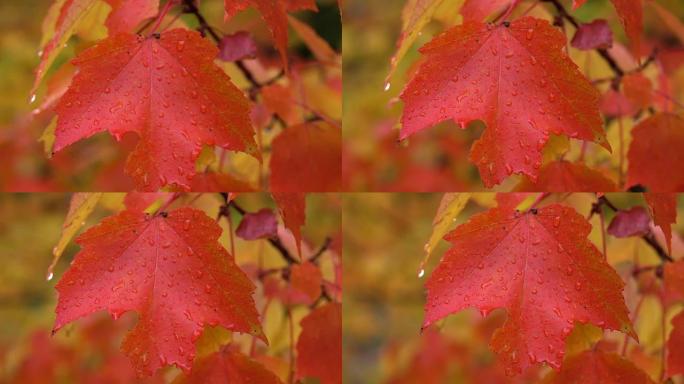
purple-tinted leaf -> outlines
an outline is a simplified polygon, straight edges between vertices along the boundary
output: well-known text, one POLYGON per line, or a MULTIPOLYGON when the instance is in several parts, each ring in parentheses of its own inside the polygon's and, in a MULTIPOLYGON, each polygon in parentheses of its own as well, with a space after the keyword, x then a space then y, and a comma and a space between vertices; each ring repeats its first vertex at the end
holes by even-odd
POLYGON ((572 46, 581 50, 591 50, 599 48, 603 48, 606 49, 611 47, 613 42, 612 32, 607 22, 602 19, 597 19, 590 23, 580 25, 571 42, 572 46))
POLYGON ((256 57, 257 46, 249 33, 244 31, 239 32, 223 37, 219 44, 219 53, 218 58, 223 61, 232 62, 244 59, 247 59, 256 57))
POLYGON ((277 221, 273 211, 265 208, 253 213, 246 213, 236 231, 236 235, 241 238, 247 240, 253 240, 274 237, 277 235, 277 221))
POLYGON ((621 238, 633 236, 641 236, 649 232, 649 228, 650 218, 648 212, 642 207, 634 207, 629 210, 618 212, 607 229, 608 233, 616 237, 621 238))

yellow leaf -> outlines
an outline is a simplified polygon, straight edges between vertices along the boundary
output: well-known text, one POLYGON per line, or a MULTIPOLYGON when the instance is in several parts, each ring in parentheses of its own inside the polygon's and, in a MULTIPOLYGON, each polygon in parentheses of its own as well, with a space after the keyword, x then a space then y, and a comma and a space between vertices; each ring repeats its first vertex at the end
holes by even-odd
POLYGON ((196 359, 200 359, 219 351, 221 347, 229 343, 232 338, 232 333, 221 326, 209 326, 206 327, 197 341, 196 348, 196 359))
POLYGON ((62 232, 57 244, 53 249, 53 260, 48 269, 48 280, 52 278, 54 268, 66 247, 73 237, 84 224, 86 219, 92 212, 103 194, 101 193, 75 193, 71 198, 69 210, 66 217, 62 228, 62 232))
POLYGON ((424 245, 425 255, 424 259, 421 263, 421 270, 437 244, 444 236, 448 230, 452 227, 453 223, 459 214, 463 209, 470 198, 470 193, 446 193, 442 199, 436 215, 433 221, 433 230, 428 242, 424 245))
POLYGON ((570 147, 570 142, 568 136, 556 135, 552 134, 543 149, 542 156, 542 163, 547 164, 551 162, 556 161, 563 155, 569 151, 570 147))
POLYGON ((434 13, 444 0, 408 0, 402 11, 402 30, 397 45, 397 49, 391 60, 391 66, 390 71, 387 77, 388 84, 391 77, 396 69, 398 63, 403 57, 416 39, 425 25, 430 21, 434 13))
POLYGON ((31 92, 34 95, 43 78, 48 70, 73 34, 76 33, 82 21, 94 10, 100 9, 94 5, 100 4, 99 0, 77 0, 66 2, 59 0, 50 9, 42 27, 43 33, 40 55, 40 62, 36 72, 36 77, 31 92))
POLYGON ((590 324, 577 323, 566 340, 566 356, 574 356, 580 354, 580 353, 593 347, 595 343, 602 339, 604 333, 602 329, 590 324))
POLYGON ((39 139, 39 141, 43 143, 45 153, 48 158, 51 158, 53 153, 53 149, 55 138, 55 130, 57 122, 57 118, 56 116, 52 118, 49 124, 45 129, 39 139))

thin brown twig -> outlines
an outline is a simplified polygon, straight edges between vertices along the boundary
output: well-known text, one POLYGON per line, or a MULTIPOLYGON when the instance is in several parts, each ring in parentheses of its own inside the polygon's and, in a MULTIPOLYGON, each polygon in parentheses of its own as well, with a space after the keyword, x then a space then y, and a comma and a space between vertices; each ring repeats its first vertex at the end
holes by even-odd
MULTIPOLYGON (((617 62, 607 50, 603 48, 598 48, 600 49, 596 49, 597 52, 610 67, 613 72, 615 73, 618 78, 623 77, 625 73, 620 67, 617 62)), ((560 17, 566 20, 576 28, 578 29, 580 24, 573 16, 569 14, 559 0, 541 0, 552 4, 558 13, 560 17)))
MULTIPOLYGON (((654 236, 652 232, 649 232, 641 237, 657 254, 663 263, 666 262, 674 262, 674 260, 657 241, 654 236)), ((597 202, 592 205, 592 210, 590 211, 589 218, 596 213, 601 213, 601 206, 607 206, 616 213, 622 211, 617 207, 604 195, 599 198, 597 202)))
MULTIPOLYGON (((286 262, 290 265, 297 263, 297 261, 290 253, 287 249, 278 238, 270 238, 266 240, 281 254, 281 255, 286 262)), ((231 208, 233 209, 243 217, 247 212, 240 206, 234 201, 228 201, 228 193, 221 193, 225 203, 226 204, 220 208, 219 216, 225 216, 226 212, 231 208)))
MULTIPOLYGON (((207 33, 218 43, 223 39, 216 30, 211 26, 200 12, 194 0, 183 0, 183 4, 184 8, 183 12, 194 15, 200 24, 200 33, 207 33)), ((254 76, 241 60, 237 60, 235 63, 237 67, 253 88, 258 89, 263 86, 254 76)), ((250 97, 253 95, 250 91, 250 97)))

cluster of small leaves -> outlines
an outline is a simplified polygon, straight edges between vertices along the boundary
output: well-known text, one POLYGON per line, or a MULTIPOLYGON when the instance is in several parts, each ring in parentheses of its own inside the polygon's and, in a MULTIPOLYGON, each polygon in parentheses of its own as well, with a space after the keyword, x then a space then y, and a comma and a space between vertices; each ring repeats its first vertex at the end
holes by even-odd
MULTIPOLYGON (((267 356, 268 347, 256 347, 256 341, 269 342, 261 327, 270 302, 282 303, 286 315, 292 323, 291 311, 298 307, 309 312, 301 321, 301 331, 297 340, 290 340, 290 369, 284 374, 290 380, 314 377, 326 384, 341 383, 341 310, 338 273, 331 278, 324 277, 320 262, 328 258, 338 269, 339 261, 328 240, 316 251, 310 250, 303 240, 300 231, 305 219, 305 194, 280 194, 273 196, 289 234, 280 229, 274 212, 266 207, 252 213, 241 207, 234 194, 221 194, 221 204, 215 220, 193 204, 201 194, 192 198, 176 193, 130 193, 124 198, 125 209, 91 227, 75 240, 82 248, 55 287, 59 293, 53 334, 74 321, 98 311, 106 311, 116 320, 128 311, 138 314, 136 325, 125 335, 121 348, 138 377, 159 376, 158 371, 174 364, 183 371, 178 378, 190 382, 241 382, 280 383, 284 378, 257 361, 259 356, 267 356), (232 248, 234 234, 246 241, 260 241, 270 245, 282 259, 284 267, 266 269, 259 265, 241 267, 219 241, 223 231, 219 223, 224 218, 228 221, 232 248), (211 327, 252 335, 251 351, 247 357, 235 341, 218 340, 219 347, 211 354, 201 354, 201 341, 211 327), (264 307, 260 311, 254 298, 256 287, 264 307), (233 234, 232 217, 241 216, 240 224, 233 234)), ((67 243, 81 225, 74 230, 73 218, 78 217, 80 224, 89 214, 98 200, 86 194, 76 194, 73 198, 60 243, 67 243)), ((56 261, 61 251, 61 246, 55 249, 56 261)), ((50 269, 48 279, 54 276, 50 269)))
MULTIPOLYGON (((542 362, 556 370, 548 375, 551 382, 630 382, 649 383, 653 380, 625 356, 629 337, 638 341, 634 326, 641 305, 632 309, 631 317, 623 295, 625 283, 606 257, 605 239, 608 234, 618 240, 632 238, 642 241, 657 254, 658 263, 641 265, 638 259, 632 261, 632 272, 628 277, 640 285, 639 296, 654 295, 664 310, 676 314, 672 322, 673 329, 666 344, 660 348, 663 352, 660 380, 684 373, 681 342, 683 315, 680 305, 684 297, 682 267, 684 261, 672 258, 672 224, 676 222, 677 203, 675 194, 649 193, 644 195, 647 208, 639 205, 626 209, 618 208, 607 195, 599 197, 593 204, 589 217, 600 214, 601 224, 609 211, 614 215, 607 229, 602 226, 603 252, 588 239, 592 227, 586 218, 571 207, 558 203, 541 205, 548 194, 533 196, 521 194, 498 194, 496 207, 474 215, 443 238, 452 244, 426 282, 427 298, 423 328, 427 329, 450 314, 474 307, 485 317, 494 309, 505 308, 507 318, 493 333, 490 344, 506 376, 536 373, 542 362), (567 355, 570 334, 576 329, 589 325, 626 334, 622 349, 602 340, 603 331, 589 343, 592 348, 567 355), (663 234, 661 241, 656 238, 654 224, 663 234)), ((428 254, 434 245, 433 238, 444 235, 448 229, 440 223, 454 220, 468 201, 468 195, 454 197, 448 194, 444 198, 436 217, 433 235, 425 247, 428 254)), ((455 354, 444 352, 446 360, 455 354)))
POLYGON ((96 133, 107 131, 120 141, 130 133, 138 139, 125 163, 125 171, 132 179, 136 190, 252 191, 267 187, 261 165, 268 160, 270 167, 269 188, 274 191, 333 191, 339 189, 341 145, 339 115, 330 116, 329 111, 339 109, 339 91, 333 80, 340 77, 339 56, 309 25, 288 14, 295 11, 318 11, 314 0, 281 1, 245 0, 224 0, 225 22, 230 22, 236 14, 250 7, 259 10, 272 36, 281 60, 271 60, 259 50, 255 41, 246 30, 227 36, 207 22, 196 0, 169 0, 161 5, 159 0, 56 0, 43 23, 44 34, 31 100, 35 101, 37 89, 71 37, 90 24, 97 24, 99 15, 105 14, 106 37, 78 54, 61 87, 48 89, 45 101, 34 113, 55 112, 56 116, 41 138, 50 156, 96 133), (288 29, 290 25, 313 55, 313 61, 297 57, 295 62, 288 54, 288 29), (240 152, 252 157, 258 167, 246 167, 251 161, 231 154, 240 177, 225 173, 227 152, 240 152), (326 81, 316 80, 315 89, 305 79, 311 71, 324 74, 326 81), (249 86, 240 90, 229 76, 229 72, 241 77, 249 86), (308 94, 323 91, 329 100, 310 102, 308 94), (188 28, 195 20, 200 24, 196 31, 188 28), (274 139, 270 133, 273 127, 280 128, 274 139))
POLYGON ((451 120, 464 129, 477 120, 486 125, 483 135, 471 146, 469 160, 477 166, 482 182, 487 189, 502 184, 514 173, 522 176, 515 191, 614 191, 638 188, 656 192, 673 192, 684 188, 684 179, 667 171, 684 167, 684 120, 678 110, 682 105, 672 98, 673 74, 684 62, 670 53, 680 48, 684 41, 673 47, 658 39, 646 40, 643 35, 644 8, 651 10, 681 40, 684 23, 658 3, 639 0, 610 0, 629 40, 629 50, 619 50, 621 44, 614 40, 610 24, 598 17, 584 24, 572 14, 588 4, 574 0, 572 12, 559 0, 506 0, 486 1, 408 0, 404 6, 402 30, 385 87, 387 91, 396 67, 436 12, 452 12, 459 2, 463 22, 444 31, 419 49, 423 59, 409 73, 409 80, 399 97, 404 105, 399 137, 403 140, 441 122, 451 120), (569 44, 575 56, 584 51, 605 63, 612 77, 591 79, 588 68, 582 69, 570 57, 569 44), (581 141, 581 150, 571 151, 569 138, 581 141), (634 125, 630 132, 624 125, 628 118, 634 125), (612 165, 610 151, 616 152, 617 163, 612 165), (617 135, 605 130, 612 126, 617 135), (626 137, 632 140, 626 149, 626 137))

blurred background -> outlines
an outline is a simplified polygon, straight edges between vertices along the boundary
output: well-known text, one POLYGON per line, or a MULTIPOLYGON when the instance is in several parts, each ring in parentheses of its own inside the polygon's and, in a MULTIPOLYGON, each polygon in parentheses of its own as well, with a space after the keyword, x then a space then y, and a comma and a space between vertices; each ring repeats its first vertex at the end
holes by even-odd
MULTIPOLYGON (((343 14, 343 64, 344 68, 343 119, 343 174, 346 190, 361 191, 484 191, 477 168, 468 161, 470 147, 482 134, 484 126, 479 120, 462 129, 450 121, 425 129, 402 142, 398 141, 401 115, 403 104, 398 98, 407 81, 416 69, 421 57, 417 50, 434 36, 452 26, 463 22, 458 11, 464 0, 444 1, 398 65, 393 77, 386 79, 390 70, 390 59, 395 52, 402 27, 402 8, 408 1, 377 2, 362 0, 347 0, 343 14)), ((645 7, 643 48, 645 57, 657 46, 671 81, 669 93, 681 101, 684 89, 684 47, 684 32, 671 29, 649 6, 645 7)), ((608 20, 613 32, 614 44, 610 51, 624 69, 635 68, 636 62, 628 52, 623 29, 609 0, 593 0, 572 13, 581 23, 600 18, 608 20)), ((612 72, 594 51, 581 51, 569 46, 571 58, 591 80, 613 76, 612 72)), ((605 172, 612 180, 617 180, 618 151, 611 154, 594 144, 588 144, 584 158, 587 165, 605 172)), ((582 143, 576 140, 560 139, 553 137, 545 149, 544 163, 563 158, 573 161, 580 158, 582 143)), ((551 5, 531 0, 524 0, 511 16, 511 20, 537 2, 528 15, 552 21, 551 5)), ((679 20, 684 20, 684 2, 677 0, 656 0, 679 20)), ((611 119, 607 121, 608 140, 615 150, 619 141, 616 119, 611 119)), ((496 191, 510 191, 520 182, 521 177, 516 175, 492 189, 496 191)), ((622 119, 625 129, 625 146, 629 145, 632 119, 622 119)), ((656 79, 657 71, 653 65, 645 72, 649 78, 656 79)), ((571 0, 562 0, 567 9, 571 10, 571 0)), ((608 89, 608 83, 599 86, 601 93, 608 89)), ((566 31, 572 39, 575 30, 570 29, 566 31)))
MULTIPOLYGON (((135 325, 136 315, 129 312, 114 322, 105 312, 99 312, 69 324, 52 336, 50 332, 54 324, 57 293, 54 288, 80 248, 72 239, 56 267, 51 281, 46 279, 48 267, 52 260, 52 249, 57 243, 69 207, 70 195, 53 193, 31 194, 16 194, 2 193, 0 197, 0 340, 0 383, 101 383, 170 382, 181 379, 179 370, 172 366, 161 370, 154 377, 138 380, 128 359, 119 349, 123 336, 135 325)), ((250 277, 257 287, 254 297, 270 344, 256 343, 254 358, 286 381, 288 373, 290 348, 289 323, 285 308, 290 306, 295 342, 301 330, 300 321, 310 310, 310 302, 291 290, 276 274, 260 282, 256 275, 263 269, 281 268, 286 265, 279 253, 264 240, 247 241, 235 236, 234 241, 236 262, 250 277)), ((318 260, 329 295, 340 301, 340 235, 341 231, 340 196, 335 194, 312 194, 307 197, 307 223, 303 228, 303 257, 308 258, 329 238, 333 241, 318 260)), ((232 334, 220 327, 207 327, 198 342, 197 356, 205 356, 227 343, 249 355, 253 337, 242 334, 232 334)), ((89 216, 80 232, 122 209, 124 194, 111 193, 103 195, 93 213, 89 216)), ((183 195, 170 209, 190 203, 211 217, 216 217, 223 200, 219 194, 183 195)), ((269 194, 240 194, 236 201, 249 213, 268 207, 275 210, 275 206, 269 194)), ((292 255, 297 253, 292 235, 279 223, 278 236, 292 255)), ((224 232, 219 241, 226 249, 231 250, 227 220, 220 220, 224 232)), ((241 218, 232 214, 232 229, 238 228, 241 218)))
MULTIPOLYGON (((437 384, 444 383, 537 383, 552 370, 546 366, 534 368, 515 378, 507 377, 488 346, 494 330, 503 324, 506 311, 498 309, 484 319, 474 308, 453 314, 421 333, 425 299, 424 284, 450 245, 442 239, 426 265, 424 277, 419 277, 420 263, 425 254, 424 247, 432 232, 432 224, 443 194, 374 193, 346 195, 343 202, 344 268, 344 289, 343 328, 345 383, 437 384)), ((641 267, 659 265, 660 261, 655 252, 639 237, 621 238, 607 236, 608 261, 626 282, 625 296, 628 307, 632 312, 642 296, 643 300, 635 326, 641 344, 630 342, 626 357, 656 380, 660 372, 662 337, 662 306, 655 290, 645 289, 653 280, 653 274, 644 273, 638 281, 631 276, 636 261, 641 267)), ((567 340, 566 356, 572 356, 595 345, 603 333, 598 328, 578 324, 567 340)), ((586 218, 597 198, 593 194, 566 194, 547 197, 539 207, 556 202, 573 207, 586 218)), ((473 193, 465 208, 451 226, 452 230, 470 217, 495 205, 495 195, 491 193, 473 193)), ((673 227, 673 258, 678 260, 684 257, 684 245, 680 236, 684 231, 684 198, 679 197, 679 224, 673 227)), ((641 194, 607 194, 609 200, 621 209, 646 205, 641 194)), ((622 346, 625 337, 621 333, 606 331, 600 344, 609 351, 622 346)), ((601 250, 600 218, 595 214, 590 221, 593 227, 589 239, 601 250)), ((665 244, 662 231, 650 225, 660 244, 665 244)), ((678 305, 668 309, 667 320, 674 316, 682 306, 678 305)), ((606 210, 606 227, 615 215, 606 210)))
MULTIPOLYGON (((75 69, 69 62, 82 51, 108 35, 103 23, 105 14, 88 16, 52 65, 36 94, 36 102, 30 102, 35 70, 39 62, 38 54, 42 35, 41 25, 53 0, 23 0, 19 1, 0 1, 0 150, 3 160, 0 166, 0 190, 25 192, 32 191, 127 191, 133 188, 132 181, 123 171, 127 155, 137 144, 137 136, 127 133, 119 144, 107 133, 98 134, 74 144, 50 158, 43 142, 39 141, 47 127, 54 123, 54 102, 68 86, 75 69)), ((297 82, 280 81, 288 90, 295 84, 307 97, 306 107, 337 120, 341 119, 341 69, 335 65, 318 65, 312 53, 297 33, 291 30, 289 52, 297 82)), ((257 58, 246 60, 251 68, 257 68, 260 76, 269 78, 280 69, 272 67, 280 66, 270 33, 258 12, 251 8, 224 22, 223 0, 205 0, 200 3, 200 10, 211 26, 226 34, 247 30, 257 44, 257 58)), ((266 178, 261 176, 258 161, 244 154, 228 152, 226 162, 219 164, 222 151, 207 149, 198 163, 199 171, 220 169, 258 191, 266 178)), ((294 17, 307 24, 337 52, 341 49, 341 29, 339 9, 336 0, 317 0, 318 12, 303 11, 294 13, 294 17)), ((264 146, 268 149, 272 140, 282 130, 269 124, 268 113, 262 104, 258 111, 260 119, 255 124, 261 131, 264 146)), ((172 12, 162 24, 174 27, 196 28, 198 24, 193 15, 183 15, 179 18, 172 12)), ((239 88, 247 89, 250 85, 233 63, 224 62, 220 64, 239 88)), ((301 113, 301 108, 293 106, 290 112, 301 113)), ((100 8, 109 9, 103 0, 100 8)))

